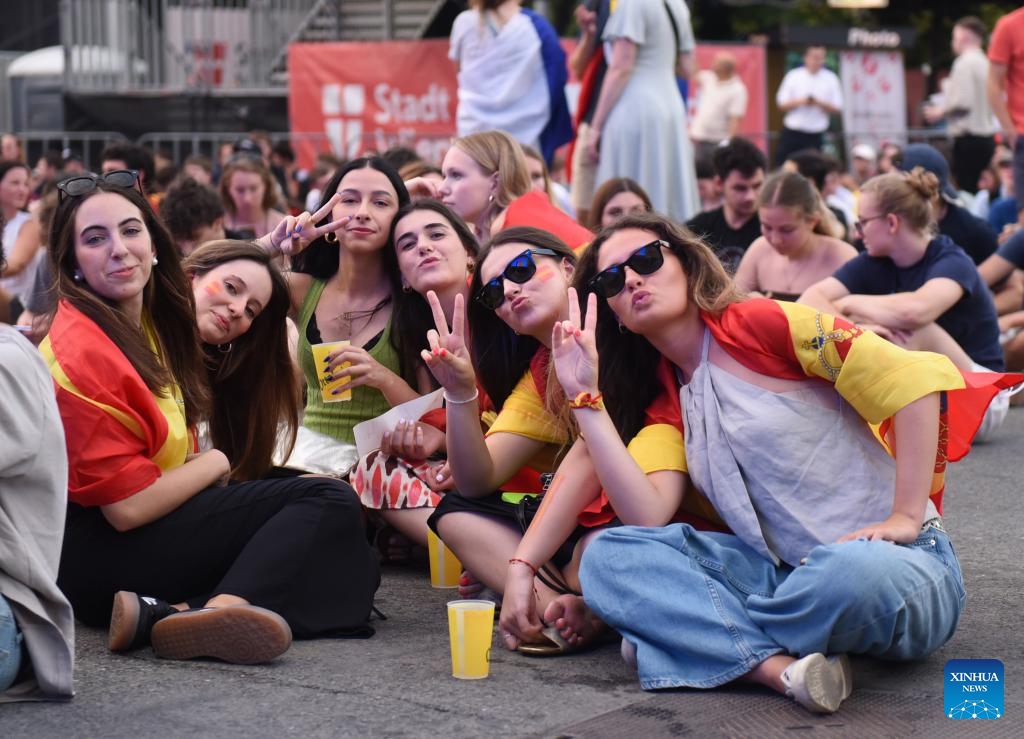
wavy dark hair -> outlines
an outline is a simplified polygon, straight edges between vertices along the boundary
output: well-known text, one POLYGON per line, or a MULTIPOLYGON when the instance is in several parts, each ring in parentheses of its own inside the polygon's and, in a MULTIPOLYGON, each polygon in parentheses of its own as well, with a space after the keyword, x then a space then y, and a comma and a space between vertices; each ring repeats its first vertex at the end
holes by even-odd
MULTIPOLYGON (((577 260, 574 252, 562 240, 550 233, 533 227, 513 227, 501 231, 481 250, 471 283, 467 314, 471 331, 471 355, 479 380, 498 412, 515 386, 529 368, 531 360, 542 345, 538 340, 530 336, 516 334, 495 312, 484 307, 475 298, 482 286, 481 268, 493 249, 509 243, 521 243, 552 250, 575 265, 577 260)), ((548 382, 551 389, 559 384, 548 382)), ((541 255, 538 259, 553 258, 541 255)))
POLYGON ((132 365, 151 392, 166 397, 176 382, 184 399, 187 423, 191 426, 206 415, 209 399, 206 374, 195 317, 194 302, 191 286, 182 268, 177 248, 172 238, 159 221, 149 203, 139 190, 113 186, 102 180, 97 180, 93 191, 84 195, 64 198, 54 214, 49 246, 49 254, 56 278, 57 294, 99 326, 132 365), (144 322, 152 326, 159 352, 154 352, 143 327, 135 325, 120 309, 117 304, 96 294, 86 282, 76 282, 73 277, 78 267, 75 251, 77 213, 82 204, 98 193, 112 193, 122 197, 139 209, 159 262, 153 269, 143 293, 144 322))
MULTIPOLYGON (((427 337, 428 331, 435 328, 431 311, 425 297, 417 292, 403 288, 394 292, 391 339, 400 361, 400 374, 414 389, 418 384, 417 370, 424 366, 420 354, 421 350, 429 348, 427 337)), ((397 226, 400 221, 411 213, 419 211, 432 211, 449 223, 470 258, 475 259, 479 252, 479 246, 472 232, 462 219, 449 208, 436 200, 420 199, 401 206, 392 223, 388 241, 394 246, 397 226)), ((432 375, 427 373, 433 386, 438 386, 432 375)))
POLYGON ((185 273, 201 277, 220 265, 237 260, 247 260, 265 267, 271 279, 271 297, 245 334, 235 339, 229 352, 223 353, 213 346, 204 344, 212 399, 209 421, 210 436, 214 446, 224 452, 231 462, 233 480, 252 480, 264 477, 271 468, 280 425, 284 425, 287 451, 293 446, 299 423, 300 390, 289 349, 286 318, 290 305, 287 283, 267 253, 254 243, 240 240, 219 240, 204 244, 189 255, 183 262, 185 273))
MULTIPOLYGON (((292 270, 308 274, 323 281, 337 274, 340 261, 340 253, 337 243, 329 243, 323 236, 312 242, 301 254, 291 257, 292 270)), ((323 207, 337 191, 343 178, 352 171, 367 168, 376 170, 385 175, 395 190, 400 208, 410 202, 410 197, 404 183, 396 170, 378 155, 354 159, 338 170, 325 186, 319 207, 323 207)), ((392 279, 395 292, 401 286, 398 277, 397 261, 389 238, 389 243, 385 245, 382 256, 389 275, 392 279)), ((329 213, 318 225, 322 225, 332 220, 329 213)))
MULTIPOLYGON (((645 411, 658 394, 659 388, 655 378, 661 354, 644 336, 620 329, 618 318, 603 297, 597 296, 596 342, 600 361, 599 388, 605 399, 609 413, 622 439, 632 439, 644 425, 645 411)), ((581 258, 574 274, 573 282, 585 310, 587 293, 591 292, 589 281, 599 272, 597 265, 601 247, 616 232, 627 229, 639 229, 651 232, 669 244, 668 249, 680 262, 687 277, 688 300, 704 312, 718 316, 731 304, 742 300, 746 297, 734 287, 733 280, 710 248, 688 229, 655 212, 626 216, 600 232, 581 258)))

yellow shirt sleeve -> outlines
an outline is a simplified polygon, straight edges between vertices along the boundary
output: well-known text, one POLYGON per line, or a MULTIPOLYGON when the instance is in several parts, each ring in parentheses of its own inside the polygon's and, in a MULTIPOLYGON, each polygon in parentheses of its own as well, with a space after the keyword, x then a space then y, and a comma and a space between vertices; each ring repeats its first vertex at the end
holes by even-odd
POLYGON ((530 372, 528 370, 514 388, 487 432, 487 436, 498 433, 511 433, 548 444, 564 445, 570 441, 567 430, 559 420, 548 411, 530 372))
POLYGON ((834 317, 802 305, 790 303, 779 303, 788 318, 794 353, 805 373, 834 383, 836 390, 869 423, 878 424, 916 400, 933 392, 963 388, 965 384, 962 376, 950 360, 940 354, 905 350, 869 331, 843 323, 838 325, 834 317))
POLYGON ((648 474, 658 471, 670 471, 687 472, 683 437, 680 429, 668 424, 655 424, 644 427, 629 443, 627 449, 644 473, 648 474))

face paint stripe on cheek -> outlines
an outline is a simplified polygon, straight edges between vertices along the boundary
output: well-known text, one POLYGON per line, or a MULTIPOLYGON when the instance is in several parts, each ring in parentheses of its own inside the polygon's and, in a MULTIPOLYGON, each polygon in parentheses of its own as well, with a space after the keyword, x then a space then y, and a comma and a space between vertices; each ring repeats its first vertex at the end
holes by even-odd
POLYGON ((546 265, 538 268, 536 273, 536 277, 540 282, 545 283, 556 277, 555 270, 551 267, 546 265))
POLYGON ((221 281, 212 281, 205 286, 204 290, 208 296, 212 297, 218 294, 223 291, 223 287, 221 281))

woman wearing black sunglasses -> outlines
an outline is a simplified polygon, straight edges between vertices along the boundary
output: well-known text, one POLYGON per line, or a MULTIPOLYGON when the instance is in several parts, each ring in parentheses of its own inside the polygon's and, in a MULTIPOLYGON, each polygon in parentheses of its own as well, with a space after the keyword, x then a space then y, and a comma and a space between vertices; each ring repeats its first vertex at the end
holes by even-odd
POLYGON ((178 659, 206 656, 241 663, 267 662, 287 650, 293 638, 341 634, 354 623, 353 605, 364 625, 371 605, 367 598, 357 605, 345 589, 330 586, 340 565, 376 577, 368 548, 362 561, 352 562, 344 543, 364 536, 358 498, 339 480, 303 477, 228 484, 232 464, 218 448, 196 454, 193 426, 208 411, 209 391, 199 341, 191 286, 178 260, 176 247, 139 190, 127 187, 131 182, 109 176, 74 179, 60 187, 65 195, 54 217, 50 248, 56 270, 59 301, 49 334, 40 348, 51 369, 67 442, 69 466, 67 525, 58 581, 82 622, 95 626, 110 624, 110 649, 121 652, 150 642, 159 656, 178 659))
MULTIPOLYGON (((582 259, 573 282, 588 295, 585 323, 574 307, 570 320, 555 325, 551 352, 566 395, 604 393, 610 408, 640 407, 638 394, 658 381, 657 367, 665 359, 671 364, 670 388, 679 394, 685 430, 684 462, 690 481, 707 496, 733 534, 701 532, 684 523, 658 528, 621 527, 599 534, 586 550, 579 574, 588 606, 624 636, 624 655, 637 666, 643 688, 711 687, 742 678, 765 684, 815 712, 834 712, 853 688, 847 653, 865 653, 891 659, 917 659, 933 652, 953 635, 965 598, 957 560, 939 519, 945 462, 963 456, 986 403, 1007 378, 992 374, 993 386, 946 395, 945 391, 966 387, 964 379, 944 356, 907 352, 848 322, 799 305, 760 299, 744 300, 708 247, 663 217, 629 216, 600 234, 582 259), (877 424, 881 444, 868 424, 877 424)), ((641 517, 667 498, 630 460, 615 428, 622 421, 596 406, 581 406, 573 412, 599 478, 622 519, 641 517)), ((683 495, 687 478, 678 477, 676 495, 683 495)))
MULTIPOLYGON (((549 383, 549 345, 552 326, 568 316, 566 292, 576 259, 571 249, 553 235, 527 226, 502 231, 481 251, 471 285, 468 311, 462 296, 457 296, 450 330, 438 296, 428 293, 436 328, 428 334, 431 349, 423 351, 424 362, 444 389, 447 405, 446 444, 455 490, 444 497, 428 523, 456 553, 465 567, 487 586, 502 593, 509 559, 524 531, 517 519, 518 502, 523 493, 538 494, 543 491, 542 475, 554 472, 558 458, 570 444, 570 432, 561 412, 562 398, 549 383), (481 427, 481 399, 477 387, 478 380, 498 414, 485 435, 481 427), (470 328, 471 348, 463 340, 467 312, 470 328)), ((569 565, 577 535, 569 531, 566 544, 553 560, 559 569, 569 565)), ((558 594, 542 584, 540 597, 545 604, 558 594)), ((575 577, 563 570, 570 583, 575 577)))

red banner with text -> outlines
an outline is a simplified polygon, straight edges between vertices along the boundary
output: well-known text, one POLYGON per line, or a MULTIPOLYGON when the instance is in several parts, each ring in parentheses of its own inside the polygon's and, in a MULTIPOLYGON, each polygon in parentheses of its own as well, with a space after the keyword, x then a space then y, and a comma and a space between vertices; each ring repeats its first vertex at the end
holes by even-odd
MULTIPOLYGON (((291 128, 300 166, 310 166, 318 151, 330 151, 346 159, 370 150, 381 151, 397 145, 415 149, 424 160, 439 164, 456 131, 457 81, 454 64, 447 58, 448 39, 359 43, 296 43, 289 47, 289 109, 291 128)), ((697 48, 697 67, 706 69, 717 51, 729 51, 737 58, 737 73, 748 87, 748 111, 740 131, 764 145, 761 135, 766 129, 767 111, 765 49, 757 45, 710 45, 697 48)), ((571 105, 575 101, 577 84, 571 80, 567 90, 571 105)), ((567 39, 563 44, 569 52, 576 41, 567 39)))

